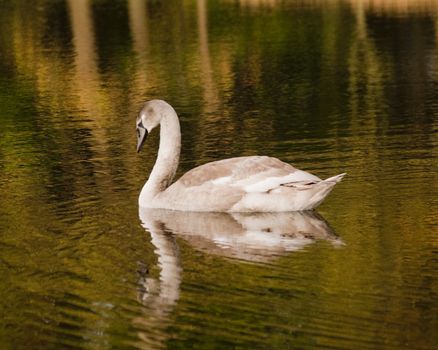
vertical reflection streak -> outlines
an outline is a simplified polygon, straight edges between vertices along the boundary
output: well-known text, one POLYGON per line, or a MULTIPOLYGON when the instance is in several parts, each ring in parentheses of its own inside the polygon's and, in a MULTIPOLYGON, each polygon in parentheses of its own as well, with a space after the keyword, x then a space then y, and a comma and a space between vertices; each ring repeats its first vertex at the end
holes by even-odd
POLYGON ((201 63, 201 78, 203 83, 204 103, 205 108, 204 113, 211 117, 210 115, 217 110, 219 103, 218 93, 214 83, 208 40, 208 23, 206 1, 204 0, 198 0, 197 5, 198 26, 199 40, 199 47, 201 63))
POLYGON ((139 58, 145 59, 146 57, 148 47, 149 37, 146 19, 147 17, 147 8, 144 0, 129 0, 128 3, 129 19, 130 29, 132 34, 133 40, 134 50, 139 58))
POLYGON ((149 51, 149 36, 147 19, 148 17, 147 7, 144 0, 129 0, 128 4, 129 20, 129 24, 132 37, 133 49, 136 55, 136 66, 133 90, 136 97, 138 94, 138 100, 134 98, 136 107, 141 102, 140 99, 144 98, 145 93, 151 86, 152 77, 150 73, 152 73, 147 71, 149 51))
MULTIPOLYGON (((356 28, 355 37, 350 49, 348 60, 349 80, 350 104, 352 120, 352 127, 357 135, 364 126, 369 130, 376 130, 376 115, 383 105, 383 71, 382 66, 372 40, 368 37, 367 26, 365 15, 365 10, 362 0, 359 0, 354 8, 356 17, 356 28), (368 118, 362 118, 359 120, 362 111, 368 112, 368 118), (369 125, 363 125, 364 122, 369 125)), ((369 148, 367 152, 369 156, 373 154, 375 139, 366 141, 370 146, 365 145, 363 146, 369 148)), ((367 162, 367 156, 363 159, 367 162)))
POLYGON ((94 141, 98 145, 103 147, 106 143, 106 139, 103 126, 105 122, 101 117, 104 113, 104 107, 109 108, 106 97, 100 89, 100 77, 98 71, 96 47, 90 1, 88 0, 68 0, 68 4, 71 21, 75 54, 75 76, 76 92, 79 98, 79 102, 81 114, 86 117, 87 123, 90 119, 92 124, 89 126, 94 136, 94 141))
POLYGON ((75 59, 76 72, 80 80, 84 80, 87 82, 94 82, 98 81, 96 56, 95 47, 95 42, 93 24, 91 20, 91 13, 89 0, 68 0, 68 4, 70 12, 73 36, 73 40, 76 54, 75 59))
POLYGON ((220 138, 221 132, 225 126, 224 123, 227 123, 221 118, 223 117, 219 111, 220 100, 213 75, 209 46, 208 21, 208 17, 207 4, 205 0, 197 0, 197 6, 198 40, 199 46, 200 68, 200 77, 202 85, 202 97, 203 101, 202 106, 202 122, 198 125, 198 129, 196 145, 197 152, 204 159, 208 159, 208 153, 213 149, 210 145, 211 139, 220 138))

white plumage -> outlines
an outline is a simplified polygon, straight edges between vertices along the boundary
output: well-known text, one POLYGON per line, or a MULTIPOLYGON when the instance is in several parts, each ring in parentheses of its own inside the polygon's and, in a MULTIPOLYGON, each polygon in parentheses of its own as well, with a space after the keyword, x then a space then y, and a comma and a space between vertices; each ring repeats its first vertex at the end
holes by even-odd
POLYGON ((237 157, 204 164, 191 170, 185 174, 177 181, 172 183, 178 164, 181 145, 181 138, 179 121, 176 113, 170 105, 160 99, 146 102, 137 119, 138 151, 140 150, 147 135, 155 127, 160 125, 160 144, 156 162, 148 180, 142 189, 139 199, 139 206, 146 208, 159 208, 186 211, 221 212, 273 212, 307 210, 312 209, 319 205, 338 182, 342 179, 345 174, 341 174, 322 181, 316 176, 296 168, 275 158, 263 156, 237 157))

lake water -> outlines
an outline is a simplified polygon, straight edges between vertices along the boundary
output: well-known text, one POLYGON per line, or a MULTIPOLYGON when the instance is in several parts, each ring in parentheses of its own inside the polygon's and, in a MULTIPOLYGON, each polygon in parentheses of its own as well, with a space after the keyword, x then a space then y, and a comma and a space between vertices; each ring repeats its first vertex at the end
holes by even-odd
POLYGON ((438 159, 438 3, 434 0, 283 1, 269 0, 161 1, 123 0, 0 1, 0 349, 436 349, 438 345, 438 159), (323 178, 343 172, 349 173, 315 213, 249 215, 139 212, 137 197, 155 161, 159 133, 152 133, 142 153, 136 154, 135 118, 145 99, 162 98, 173 104, 181 119, 183 143, 179 175, 204 162, 242 155, 272 155, 323 178))

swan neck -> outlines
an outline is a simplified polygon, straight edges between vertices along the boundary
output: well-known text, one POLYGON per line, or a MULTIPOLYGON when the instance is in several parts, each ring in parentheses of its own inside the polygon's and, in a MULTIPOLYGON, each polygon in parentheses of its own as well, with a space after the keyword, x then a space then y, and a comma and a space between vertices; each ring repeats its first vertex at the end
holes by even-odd
POLYGON ((178 166, 181 146, 181 138, 179 121, 175 111, 173 109, 162 115, 160 126, 160 139, 157 159, 148 180, 143 189, 145 200, 151 199, 161 192, 162 192, 171 184, 176 172, 178 166))

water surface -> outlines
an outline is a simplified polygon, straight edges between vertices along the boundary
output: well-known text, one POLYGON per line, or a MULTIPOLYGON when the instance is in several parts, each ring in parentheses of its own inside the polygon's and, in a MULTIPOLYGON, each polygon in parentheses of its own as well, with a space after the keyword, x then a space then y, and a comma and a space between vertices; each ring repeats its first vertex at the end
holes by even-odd
POLYGON ((266 1, 150 1, 134 0, 0 1, 0 329, 0 349, 126 348, 157 349, 217 348, 260 349, 435 349, 438 345, 437 173, 438 119, 438 7, 436 1, 266 1), (181 118, 183 142, 179 175, 199 164, 232 156, 262 154, 274 156, 324 178, 343 172, 349 174, 315 213, 272 216, 213 214, 138 213, 137 197, 155 159, 159 133, 152 133, 142 154, 135 154, 135 117, 145 99, 162 98, 173 104, 181 118))

